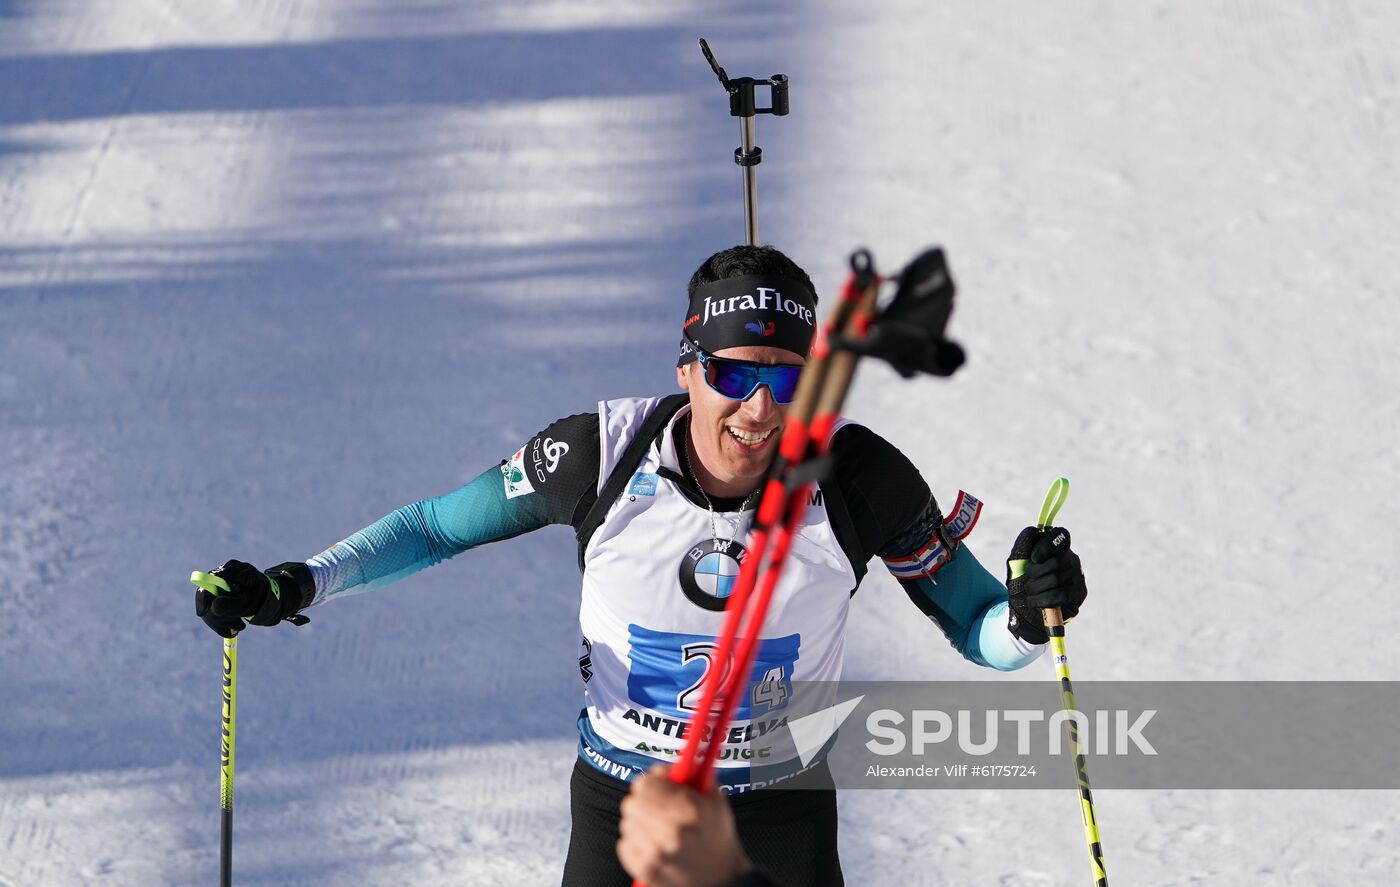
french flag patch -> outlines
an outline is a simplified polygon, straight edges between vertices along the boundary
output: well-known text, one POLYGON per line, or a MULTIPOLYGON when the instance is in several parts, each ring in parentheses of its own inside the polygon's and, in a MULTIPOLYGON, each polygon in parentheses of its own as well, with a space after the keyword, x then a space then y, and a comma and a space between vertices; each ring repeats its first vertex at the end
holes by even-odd
POLYGON ((926 576, 931 577, 952 558, 952 551, 945 540, 955 543, 970 534, 980 516, 983 503, 964 491, 960 491, 951 515, 943 521, 941 533, 934 533, 924 545, 911 554, 902 557, 883 559, 888 571, 898 579, 916 579, 926 576))
POLYGON ((951 554, 941 538, 936 533, 925 545, 912 554, 899 558, 885 558, 884 562, 889 572, 898 579, 916 579, 925 576, 931 576, 950 559, 951 554))

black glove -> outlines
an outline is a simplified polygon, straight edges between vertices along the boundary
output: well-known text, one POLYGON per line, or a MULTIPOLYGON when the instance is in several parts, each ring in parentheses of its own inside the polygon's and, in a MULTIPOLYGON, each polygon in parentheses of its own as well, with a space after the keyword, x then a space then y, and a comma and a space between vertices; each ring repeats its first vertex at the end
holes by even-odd
POLYGON ((222 637, 232 637, 244 628, 244 620, 257 625, 271 626, 285 620, 301 626, 310 620, 297 614, 312 602, 315 591, 312 575, 306 564, 299 562, 284 563, 263 572, 245 562, 231 560, 210 572, 221 578, 229 585, 229 591, 215 595, 202 588, 196 588, 196 614, 214 631, 222 637))
POLYGON ((1044 608, 1059 607, 1066 622, 1077 614, 1087 594, 1087 590, 1079 558, 1072 550, 1069 531, 1058 526, 1043 530, 1037 527, 1027 527, 1017 537, 1008 561, 1009 630, 1016 636, 1030 643, 1043 644, 1048 640, 1042 612, 1044 608), (1013 563, 1023 562, 1024 569, 1018 577, 1014 575, 1013 563))

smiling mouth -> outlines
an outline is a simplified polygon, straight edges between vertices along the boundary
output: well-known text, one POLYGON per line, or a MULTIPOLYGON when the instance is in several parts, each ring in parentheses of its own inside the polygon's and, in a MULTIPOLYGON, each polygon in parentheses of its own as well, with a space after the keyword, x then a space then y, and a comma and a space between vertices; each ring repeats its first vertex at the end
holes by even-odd
POLYGON ((740 444, 743 449, 754 449, 760 447, 773 433, 776 429, 771 428, 761 432, 751 432, 741 431, 731 426, 726 426, 726 430, 732 438, 740 444))

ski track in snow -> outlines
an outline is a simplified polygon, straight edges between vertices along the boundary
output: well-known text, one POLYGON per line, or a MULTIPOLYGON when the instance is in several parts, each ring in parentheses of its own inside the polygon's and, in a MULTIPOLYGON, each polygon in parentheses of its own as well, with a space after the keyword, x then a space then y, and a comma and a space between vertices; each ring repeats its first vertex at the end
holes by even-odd
MULTIPOLYGON (((793 116, 759 121, 761 229, 832 292, 850 248, 868 244, 887 267, 934 241, 945 243, 961 290, 953 330, 972 358, 955 381, 899 383, 878 367, 863 368, 852 411, 912 456, 945 502, 962 486, 990 503, 971 545, 993 566, 1058 473, 1074 481, 1064 516, 1084 557, 1092 595, 1071 639, 1078 679, 1398 679, 1394 600, 1384 592, 1399 485, 1395 273, 1400 266, 1397 119, 1400 15, 1387 3, 1033 4, 710 4, 167 0, 0 0, 0 689, 0 887, 206 884, 216 867, 217 644, 191 613, 187 572, 236 556, 262 565, 310 555, 400 504, 462 484, 548 422, 603 397, 668 391, 680 287, 699 259, 741 236, 734 128, 693 40, 707 35, 730 72, 793 76, 793 116)), ((245 634, 240 671, 236 865, 239 884, 551 884, 562 868, 577 694, 572 536, 556 529, 474 552, 391 589, 312 611, 313 625, 245 634)), ((1389 885, 1399 864, 1400 804, 1390 792, 1099 792, 1108 871, 1124 884, 1389 885)), ((1073 885, 1087 876, 1076 804, 1066 792, 844 792, 841 845, 850 883, 1073 885)), ((846 671, 854 679, 1049 679, 1043 662, 1011 677, 970 671, 886 578, 871 574, 853 606, 846 671)))

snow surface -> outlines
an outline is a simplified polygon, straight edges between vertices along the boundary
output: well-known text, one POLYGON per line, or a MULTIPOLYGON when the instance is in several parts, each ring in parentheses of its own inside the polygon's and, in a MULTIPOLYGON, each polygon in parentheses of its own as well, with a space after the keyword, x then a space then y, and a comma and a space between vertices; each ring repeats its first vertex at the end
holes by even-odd
MULTIPOLYGON (((693 41, 706 35, 731 74, 790 74, 793 116, 759 121, 761 230, 831 290, 857 244, 893 267, 930 242, 945 243, 962 290, 953 328, 972 358, 955 380, 900 383, 880 368, 862 369, 851 413, 903 447, 944 498, 964 486, 990 503, 973 545, 994 565, 1057 473, 1074 481, 1064 518, 1086 563, 1092 595, 1071 637, 1077 679, 1398 679, 1397 602, 1390 567, 1400 488, 1396 273, 1400 266, 1400 8, 1385 2, 929 2, 768 4, 263 0, 0 0, 0 886, 211 884, 217 860, 218 643, 192 615, 187 573, 236 556, 262 565, 308 556, 402 503, 455 488, 551 420, 607 396, 667 392, 684 279, 703 256, 742 237, 735 127, 693 41)), ((311 627, 249 631, 240 648, 236 868, 240 885, 554 884, 567 841, 567 776, 574 748, 576 576, 570 534, 555 529, 472 553, 385 591, 315 610, 311 627)), ((1392 885, 1400 859, 1400 799, 1390 792, 1100 792, 1097 802, 1113 884, 1392 885)), ((841 847, 850 882, 1048 887, 1087 881, 1075 800, 1063 792, 844 792, 841 847)), ((972 670, 914 612, 892 580, 872 574, 855 602, 847 661, 851 678, 1047 680, 1047 663, 1008 677, 972 670)))

